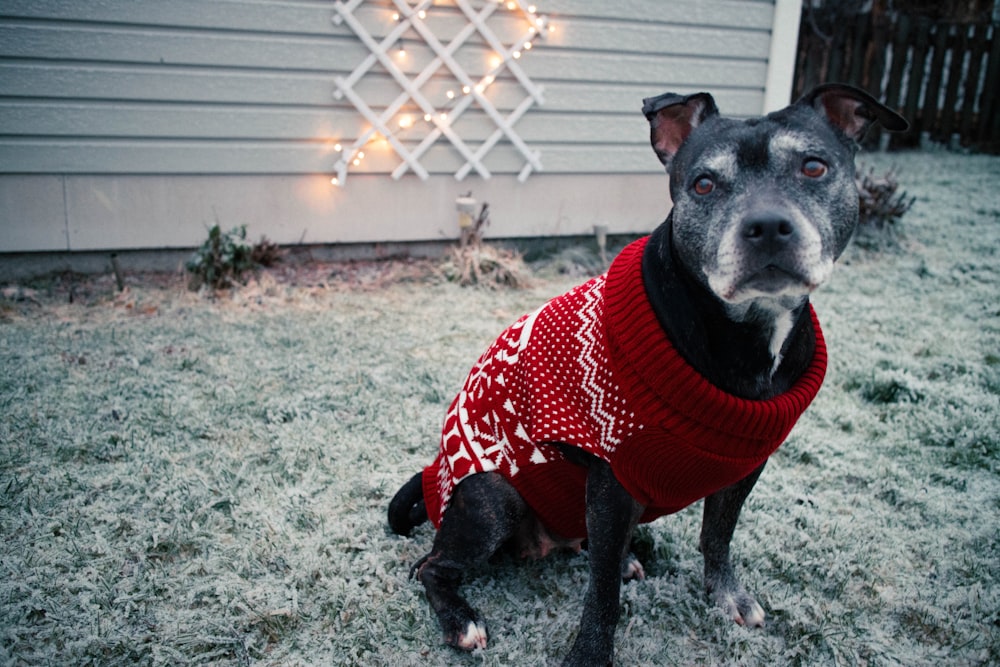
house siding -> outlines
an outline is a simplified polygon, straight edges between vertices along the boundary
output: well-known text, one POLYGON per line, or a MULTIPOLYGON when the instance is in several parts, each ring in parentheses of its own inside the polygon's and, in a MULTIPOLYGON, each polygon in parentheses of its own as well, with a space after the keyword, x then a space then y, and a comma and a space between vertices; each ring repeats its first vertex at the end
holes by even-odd
MULTIPOLYGON (((659 92, 710 90, 726 114, 750 115, 762 112, 774 51, 775 3, 765 1, 539 0, 539 12, 549 15, 556 31, 517 63, 544 92, 544 104, 534 106, 515 124, 515 131, 541 158, 543 169, 521 184, 516 178, 525 158, 503 140, 483 160, 493 177, 487 180, 473 174, 459 182, 452 175, 466 162, 448 142, 439 142, 419 159, 431 175, 426 182, 409 173, 397 181, 388 176, 401 161, 384 142, 354 169, 343 189, 330 186, 338 142, 349 143, 369 126, 352 104, 334 97, 334 77, 347 75, 369 52, 348 26, 334 23, 333 2, 256 0, 0 0, 0 225, 0 252, 195 246, 208 224, 247 224, 252 233, 282 242, 341 243, 438 239, 455 234, 454 197, 465 190, 492 204, 494 236, 587 234, 595 223, 608 225, 613 232, 640 232, 653 228, 669 208, 665 180, 648 145, 648 130, 639 112, 642 98, 659 92), (624 211, 608 210, 603 192, 626 193, 624 211)), ((387 105, 401 89, 378 65, 356 85, 360 95, 375 108, 387 105)), ((472 146, 488 138, 496 125, 474 106, 453 127, 472 146)), ((500 77, 489 93, 492 102, 506 114, 526 95, 510 78, 500 77)), ((445 42, 461 28, 465 19, 444 1, 435 7, 435 34, 445 42)), ((391 2, 367 2, 355 14, 377 36, 384 32, 391 2)), ((407 39, 407 73, 416 74, 434 55, 416 39, 407 39)), ((455 54, 472 71, 490 52, 474 39, 455 54)), ((524 24, 500 9, 489 22, 500 35, 518 34, 524 24)), ((431 100, 440 100, 454 84, 439 76, 422 89, 431 100)))

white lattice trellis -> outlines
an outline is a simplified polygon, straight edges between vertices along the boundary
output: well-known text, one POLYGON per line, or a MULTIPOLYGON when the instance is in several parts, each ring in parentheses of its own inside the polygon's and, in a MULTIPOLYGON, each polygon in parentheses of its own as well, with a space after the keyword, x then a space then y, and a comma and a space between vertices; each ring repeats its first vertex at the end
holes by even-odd
POLYGON ((335 166, 334 185, 344 186, 350 166, 359 165, 364 156, 364 147, 378 134, 384 138, 402 161, 391 175, 397 180, 409 170, 424 180, 430 175, 419 159, 443 136, 466 162, 455 172, 455 179, 462 180, 473 170, 485 179, 492 175, 483 162, 484 158, 504 137, 526 161, 517 177, 523 183, 533 171, 542 170, 539 152, 531 149, 514 130, 514 125, 530 107, 544 103, 542 87, 534 84, 517 63, 521 56, 530 51, 539 37, 544 37, 551 28, 547 17, 538 15, 534 6, 525 7, 517 0, 487 0, 477 9, 467 0, 452 0, 469 22, 447 44, 443 44, 428 26, 427 19, 435 4, 434 0, 423 0, 414 5, 404 0, 391 0, 396 9, 391 16, 395 24, 381 40, 376 39, 353 13, 365 0, 349 0, 336 2, 333 22, 348 25, 370 52, 347 77, 336 77, 335 97, 349 100, 370 125, 349 147, 341 147, 341 157, 335 166), (377 64, 401 87, 401 93, 379 113, 354 88, 377 64), (478 76, 467 72, 455 58, 456 51, 476 34, 496 53, 492 69, 478 76), (477 146, 472 146, 453 130, 455 121, 475 103, 496 126, 496 130, 477 146), (392 50, 401 53, 404 35, 411 40, 414 33, 436 55, 416 76, 410 78, 393 58, 392 50), (504 70, 513 77, 527 95, 505 116, 484 93, 504 70), (391 121, 411 101, 422 111, 428 130, 418 145, 409 149, 391 121), (520 14, 525 21, 525 32, 509 44, 504 44, 486 22, 495 12, 504 10, 520 14), (450 91, 447 102, 437 105, 421 90, 444 67, 462 93, 450 91))

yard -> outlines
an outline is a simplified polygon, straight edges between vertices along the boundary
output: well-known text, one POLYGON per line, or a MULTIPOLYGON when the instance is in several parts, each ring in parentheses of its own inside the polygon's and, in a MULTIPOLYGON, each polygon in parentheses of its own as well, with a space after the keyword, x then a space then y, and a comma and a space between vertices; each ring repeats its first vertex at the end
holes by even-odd
MULTIPOLYGON (((385 507, 398 486, 432 458, 446 407, 482 348, 518 315, 585 278, 546 269, 523 290, 470 290, 427 276, 411 264, 331 266, 295 281, 267 273, 250 286, 213 298, 186 292, 181 277, 132 276, 123 295, 107 277, 76 284, 72 301, 59 281, 6 289, 0 312, 0 658, 4 665, 541 665, 555 663, 571 646, 587 576, 586 553, 521 564, 505 558, 469 580, 465 590, 491 623, 491 646, 470 656, 448 649, 409 566, 429 549, 433 531, 427 524, 408 540, 389 533, 385 507)), ((648 579, 623 586, 624 613, 615 639, 618 665, 989 665, 1000 661, 1000 158, 931 152, 863 157, 881 171, 898 164, 902 186, 917 198, 891 244, 850 248, 830 283, 813 298, 830 348, 830 370, 818 398, 772 461, 747 505, 734 543, 738 569, 769 615, 763 631, 736 627, 709 605, 700 585, 699 504, 641 529, 648 579)))

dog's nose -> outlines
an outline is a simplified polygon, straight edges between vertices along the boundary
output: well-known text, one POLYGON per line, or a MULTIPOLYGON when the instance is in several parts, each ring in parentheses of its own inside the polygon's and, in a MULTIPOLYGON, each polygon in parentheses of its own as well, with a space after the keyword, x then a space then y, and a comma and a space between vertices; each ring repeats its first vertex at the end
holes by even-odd
POLYGON ((792 222, 786 218, 775 214, 761 214, 747 217, 742 224, 743 238, 751 245, 766 251, 776 251, 788 245, 795 237, 795 228, 792 222))

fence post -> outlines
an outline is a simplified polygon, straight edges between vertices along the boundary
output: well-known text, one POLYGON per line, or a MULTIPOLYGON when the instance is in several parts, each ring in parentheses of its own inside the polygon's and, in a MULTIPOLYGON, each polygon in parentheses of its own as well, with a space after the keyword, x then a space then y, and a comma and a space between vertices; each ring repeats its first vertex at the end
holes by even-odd
MULTIPOLYGON (((909 44, 911 20, 908 15, 898 15, 893 16, 895 25, 894 38, 886 44, 891 51, 891 61, 888 78, 886 82, 883 103, 892 108, 899 108, 901 101, 902 86, 905 72, 910 58, 909 53, 909 44)), ((889 133, 880 132, 880 145, 883 149, 888 148, 891 137, 889 133)))
POLYGON ((976 112, 977 93, 982 67, 982 62, 987 52, 987 32, 988 26, 981 24, 972 27, 972 34, 969 44, 969 64, 967 70, 962 106, 961 121, 959 127, 960 140, 963 144, 970 145, 976 143, 973 134, 973 119, 976 112))
POLYGON ((991 46, 984 84, 979 100, 980 118, 979 126, 976 133, 976 144, 980 149, 993 153, 1000 153, 1000 105, 997 100, 998 90, 1000 83, 1000 24, 994 22, 990 27, 991 46))
POLYGON ((909 40, 912 45, 912 54, 910 58, 910 67, 905 94, 901 100, 902 106, 902 113, 911 123, 910 130, 905 133, 892 135, 891 144, 892 148, 918 146, 922 129, 918 119, 921 89, 926 75, 926 64, 929 42, 930 20, 925 17, 921 17, 917 19, 913 37, 909 40))
POLYGON ((851 60, 851 67, 847 82, 860 87, 864 87, 865 69, 865 55, 872 38, 873 15, 869 12, 857 16, 851 60))
POLYGON ((961 80, 968 40, 968 26, 956 25, 951 27, 957 33, 949 37, 951 58, 950 67, 946 70, 947 76, 945 99, 942 111, 941 135, 941 141, 947 145, 952 145, 952 136, 955 130, 959 87, 961 80))
MULTIPOLYGON (((884 99, 884 92, 883 81, 885 72, 887 48, 891 42, 889 36, 891 32, 891 19, 885 15, 872 14, 873 20, 872 39, 869 45, 868 54, 866 61, 865 76, 861 85, 877 98, 884 99)), ((882 133, 879 125, 875 125, 863 142, 866 147, 879 147, 882 133)))
POLYGON ((932 55, 931 63, 923 110, 921 114, 921 130, 927 132, 934 141, 940 141, 939 105, 941 90, 941 85, 944 80, 943 73, 948 40, 949 26, 937 22, 932 29, 933 34, 932 55))

